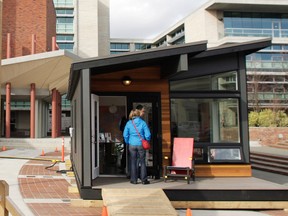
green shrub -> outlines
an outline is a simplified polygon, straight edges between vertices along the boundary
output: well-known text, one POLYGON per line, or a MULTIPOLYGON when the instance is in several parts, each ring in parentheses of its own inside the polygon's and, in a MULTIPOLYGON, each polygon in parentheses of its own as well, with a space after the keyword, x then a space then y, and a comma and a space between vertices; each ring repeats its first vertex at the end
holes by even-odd
POLYGON ((249 113, 249 126, 254 127, 258 126, 258 122, 259 114, 258 112, 253 111, 249 113))
POLYGON ((251 111, 249 114, 249 126, 253 127, 257 126, 255 127, 287 127, 288 125, 288 117, 286 113, 284 111, 280 110, 276 112, 270 109, 265 109, 263 110, 259 111, 261 112, 251 111))
POLYGON ((273 111, 269 109, 266 109, 262 110, 259 114, 259 120, 258 118, 259 126, 262 127, 273 127, 277 126, 276 123, 276 113, 273 112, 273 111))
POLYGON ((277 126, 280 127, 287 127, 288 125, 288 119, 287 114, 283 111, 278 111, 276 114, 276 118, 277 126))

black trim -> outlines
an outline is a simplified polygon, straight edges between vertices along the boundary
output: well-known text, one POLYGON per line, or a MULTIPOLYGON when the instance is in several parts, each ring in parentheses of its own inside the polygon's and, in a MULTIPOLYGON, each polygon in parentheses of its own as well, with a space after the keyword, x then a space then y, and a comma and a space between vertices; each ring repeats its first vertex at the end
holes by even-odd
POLYGON ((176 99, 183 98, 240 98, 240 92, 236 91, 232 92, 224 91, 217 91, 195 92, 184 92, 179 91, 175 92, 170 92, 170 98, 178 98, 176 99))
POLYGON ((249 202, 254 201, 288 201, 288 189, 270 190, 234 190, 236 189, 230 190, 207 190, 203 189, 195 190, 186 190, 166 189, 162 189, 165 193, 170 201, 245 201, 249 202))

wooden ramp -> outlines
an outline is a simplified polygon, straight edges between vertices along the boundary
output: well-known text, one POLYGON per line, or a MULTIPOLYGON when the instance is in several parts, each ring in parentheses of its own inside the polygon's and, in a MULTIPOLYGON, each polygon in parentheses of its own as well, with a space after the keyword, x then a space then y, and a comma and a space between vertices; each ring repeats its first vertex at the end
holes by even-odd
POLYGON ((168 216, 178 216, 176 211, 165 194, 162 189, 156 188, 158 189, 144 188, 146 189, 111 188, 103 188, 102 191, 103 204, 107 207, 108 213, 109 216, 127 216, 131 215, 138 216, 136 215, 142 216, 140 215, 153 216, 159 216, 163 215, 168 216))

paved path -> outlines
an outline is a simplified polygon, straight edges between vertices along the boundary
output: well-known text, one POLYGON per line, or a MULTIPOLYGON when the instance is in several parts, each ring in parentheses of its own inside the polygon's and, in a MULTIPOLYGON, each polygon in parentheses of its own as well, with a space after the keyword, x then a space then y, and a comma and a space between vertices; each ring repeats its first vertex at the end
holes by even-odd
MULTIPOLYGON (((4 180, 8 183, 9 187, 9 195, 25 215, 33 215, 33 214, 30 209, 23 200, 22 196, 19 189, 18 174, 20 171, 22 167, 28 160, 18 159, 1 159, 0 157, 0 180, 4 180)), ((41 154, 40 150, 22 149, 12 149, 14 150, 4 151, 0 152, 0 156, 24 157, 28 157, 35 158, 35 157, 40 155, 41 154)))

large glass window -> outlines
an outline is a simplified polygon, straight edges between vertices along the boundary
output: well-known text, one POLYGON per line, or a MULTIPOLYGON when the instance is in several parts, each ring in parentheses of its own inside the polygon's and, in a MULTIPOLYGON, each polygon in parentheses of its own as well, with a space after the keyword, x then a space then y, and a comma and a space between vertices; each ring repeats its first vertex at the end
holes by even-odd
POLYGON ((224 20, 225 36, 244 36, 261 37, 265 36, 266 37, 288 37, 288 23, 287 14, 273 13, 261 13, 239 12, 224 12, 224 20))
POLYGON ((216 90, 229 91, 233 91, 238 90, 237 75, 236 71, 230 72, 214 75, 196 78, 187 79, 184 81, 181 80, 177 81, 173 81, 171 86, 170 87, 171 91, 207 91, 216 90))
POLYGON ((194 137, 195 141, 200 142, 219 143, 223 143, 227 142, 231 143, 240 143, 239 128, 239 112, 238 99, 229 98, 217 99, 210 99, 186 98, 184 99, 171 99, 171 118, 173 133, 173 137, 194 137))

